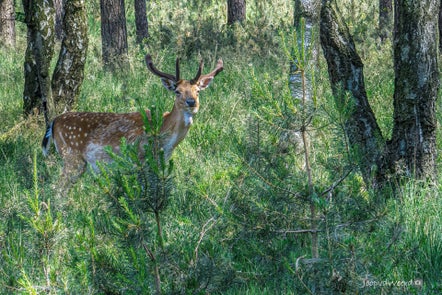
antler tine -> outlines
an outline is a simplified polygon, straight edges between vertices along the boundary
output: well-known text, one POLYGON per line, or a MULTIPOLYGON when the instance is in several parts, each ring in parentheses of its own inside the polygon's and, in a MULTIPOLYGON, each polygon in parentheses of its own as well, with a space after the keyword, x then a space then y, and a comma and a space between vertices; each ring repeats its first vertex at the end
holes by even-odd
POLYGON ((223 60, 221 59, 219 59, 215 68, 212 72, 211 75, 212 73, 214 77, 220 72, 223 70, 223 60))
MULTIPOLYGON (((156 68, 153 64, 152 58, 150 54, 146 55, 145 59, 148 69, 154 74, 162 78, 165 78, 171 80, 175 82, 178 82, 178 78, 180 77, 174 77, 173 75, 162 72, 157 69, 156 68)), ((179 75, 178 64, 178 58, 177 61, 177 76, 179 75)))
POLYGON ((223 71, 223 63, 222 59, 219 59, 216 65, 214 70, 211 72, 205 75, 202 75, 202 77, 210 77, 208 76, 214 77, 219 73, 222 71, 223 71))
POLYGON ((194 78, 189 82, 194 85, 195 84, 197 83, 201 75, 204 64, 202 59, 200 62, 198 71, 195 77, 196 78, 194 78))

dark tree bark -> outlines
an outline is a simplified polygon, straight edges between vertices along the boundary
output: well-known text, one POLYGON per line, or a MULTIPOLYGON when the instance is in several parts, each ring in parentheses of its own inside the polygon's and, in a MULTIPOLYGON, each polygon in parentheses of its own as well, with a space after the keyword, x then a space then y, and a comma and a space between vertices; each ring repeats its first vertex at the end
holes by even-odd
POLYGON ((9 47, 15 47, 16 40, 15 25, 15 15, 14 0, 0 0, 0 46, 9 47))
POLYGON ((321 43, 325 57, 327 61, 330 81, 336 106, 343 116, 345 133, 354 152, 360 155, 359 166, 365 181, 370 185, 374 185, 372 177, 376 171, 376 165, 385 148, 385 143, 373 112, 368 102, 364 83, 363 68, 363 64, 359 56, 356 51, 354 43, 347 26, 337 17, 337 13, 331 6, 330 1, 323 4, 321 11, 320 32, 321 43))
POLYGON ((392 0, 379 0, 379 34, 382 42, 390 36, 391 36, 392 26, 392 15, 393 9, 392 0))
POLYGON ((101 16, 102 55, 103 62, 106 68, 110 70, 126 69, 128 66, 127 52, 128 53, 127 33, 124 0, 100 0, 101 16))
POLYGON ((439 6, 439 0, 409 1, 395 1, 394 58, 395 70, 394 123, 391 141, 387 142, 383 139, 372 111, 368 103, 364 85, 362 61, 356 52, 355 47, 346 25, 340 20, 328 1, 322 6, 320 32, 321 42, 328 66, 329 75, 337 108, 346 111, 345 132, 352 147, 360 153, 359 166, 368 185, 383 186, 392 176, 395 178, 404 176, 419 179, 434 179, 436 168, 436 102, 439 84, 437 57, 437 38, 436 34, 439 6))
POLYGON ((437 125, 436 112, 436 101, 439 89, 438 50, 438 37, 435 33, 438 27, 439 0, 401 1, 395 0, 395 7, 394 58, 395 78, 394 107, 394 124, 391 142, 389 146, 389 152, 386 158, 389 167, 408 176, 413 176, 417 178, 436 178, 436 129, 437 125))
POLYGON ((55 109, 59 112, 62 110, 67 111, 71 110, 74 104, 77 100, 84 76, 84 67, 86 59, 88 45, 86 8, 84 0, 67 0, 65 7, 65 12, 63 22, 63 27, 64 35, 57 64, 53 74, 52 83, 52 93, 55 109))
POLYGON ((70 1, 68 0, 54 0, 55 14, 55 31, 56 39, 58 40, 62 40, 63 36, 63 24, 64 12, 65 14, 64 8, 65 2, 70 1))
POLYGON ((54 17, 55 13, 52 0, 23 0, 23 6, 25 14, 25 21, 27 25, 27 46, 24 65, 24 75, 25 81, 23 97, 23 109, 25 115, 29 115, 36 109, 41 110, 42 104, 51 100, 49 69, 54 50, 54 17))
POLYGON ((146 0, 135 0, 134 6, 135 8, 135 12, 136 34, 136 43, 141 44, 145 43, 149 36, 148 29, 148 22, 146 14, 146 0))
POLYGON ((237 22, 241 22, 245 20, 246 16, 246 4, 245 0, 228 0, 227 3, 227 13, 228 15, 227 22, 230 26, 231 25, 237 22))
POLYGON ((438 21, 439 33, 439 50, 441 53, 442 49, 442 3, 439 9, 438 21))

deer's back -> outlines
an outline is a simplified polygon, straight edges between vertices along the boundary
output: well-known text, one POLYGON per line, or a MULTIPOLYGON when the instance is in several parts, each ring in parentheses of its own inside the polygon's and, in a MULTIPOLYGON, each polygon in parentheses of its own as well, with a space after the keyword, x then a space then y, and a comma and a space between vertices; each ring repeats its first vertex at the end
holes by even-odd
POLYGON ((116 113, 107 113, 74 112, 63 114, 55 118, 52 129, 54 142, 59 153, 64 157, 68 155, 81 155, 84 160, 90 163, 94 163, 98 160, 107 160, 107 154, 104 150, 105 146, 110 146, 117 152, 122 137, 126 138, 128 142, 133 142, 140 136, 144 134, 144 125, 141 114, 137 112, 120 114, 116 113))

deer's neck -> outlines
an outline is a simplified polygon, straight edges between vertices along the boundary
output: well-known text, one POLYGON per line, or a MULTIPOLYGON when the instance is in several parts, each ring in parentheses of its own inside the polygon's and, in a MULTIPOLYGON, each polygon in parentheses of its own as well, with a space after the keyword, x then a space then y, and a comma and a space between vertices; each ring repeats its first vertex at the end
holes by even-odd
POLYGON ((193 114, 186 111, 182 111, 174 105, 172 111, 163 117, 163 124, 161 128, 161 134, 163 137, 162 141, 162 145, 165 155, 166 159, 169 159, 173 151, 178 144, 185 138, 190 127, 193 122, 193 114))

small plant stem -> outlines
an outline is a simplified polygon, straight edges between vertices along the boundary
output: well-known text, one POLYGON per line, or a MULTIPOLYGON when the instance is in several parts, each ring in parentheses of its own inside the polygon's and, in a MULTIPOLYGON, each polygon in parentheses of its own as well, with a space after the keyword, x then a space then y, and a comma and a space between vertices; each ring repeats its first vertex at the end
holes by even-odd
POLYGON ((161 250, 164 250, 164 243, 162 233, 162 229, 161 224, 159 211, 155 211, 155 218, 157 226, 157 236, 159 244, 161 248, 161 250))
POLYGON ((317 229, 316 218, 316 209, 315 204, 313 199, 314 191, 312 177, 311 169, 309 159, 308 142, 308 138, 304 129, 302 132, 302 138, 304 147, 305 167, 307 173, 309 194, 311 199, 310 202, 311 224, 312 231, 311 232, 311 243, 312 241, 311 249, 313 258, 319 258, 318 245, 318 234, 316 230, 317 229))
POLYGON ((305 169, 307 174, 308 186, 308 191, 310 198, 311 227, 314 231, 311 232, 311 250, 313 258, 319 258, 318 243, 318 238, 316 219, 316 209, 315 204, 313 199, 314 195, 314 191, 313 180, 310 162, 309 147, 309 140, 307 132, 307 126, 311 120, 308 120, 309 114, 306 113, 307 107, 307 100, 306 98, 307 94, 306 81, 306 77, 304 69, 299 69, 301 77, 302 85, 302 96, 303 122, 301 128, 301 134, 304 150, 305 169))
POLYGON ((146 244, 143 244, 143 246, 148 256, 153 263, 154 265, 155 286, 156 291, 155 294, 160 295, 161 293, 161 282, 159 268, 156 258, 152 251, 148 248, 146 244))

